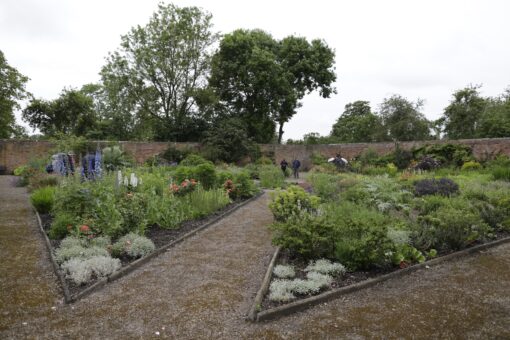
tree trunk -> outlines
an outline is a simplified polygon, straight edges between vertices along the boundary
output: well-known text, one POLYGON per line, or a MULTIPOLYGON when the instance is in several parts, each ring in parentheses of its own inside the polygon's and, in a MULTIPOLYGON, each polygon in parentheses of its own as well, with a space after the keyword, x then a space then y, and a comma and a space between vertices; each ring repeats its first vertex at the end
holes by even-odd
POLYGON ((278 140, 278 144, 281 144, 282 142, 283 132, 284 134, 283 128, 283 124, 285 123, 281 122, 279 124, 278 140))

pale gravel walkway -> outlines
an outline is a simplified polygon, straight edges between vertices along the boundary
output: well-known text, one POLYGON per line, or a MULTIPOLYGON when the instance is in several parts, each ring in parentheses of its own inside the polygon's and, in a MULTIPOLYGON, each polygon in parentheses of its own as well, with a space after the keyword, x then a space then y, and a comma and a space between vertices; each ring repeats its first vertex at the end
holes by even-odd
POLYGON ((0 220, 0 240, 2 260, 0 267, 0 338, 48 338, 121 339, 144 338, 205 339, 290 339, 399 338, 510 338, 510 245, 501 246, 485 253, 417 272, 404 278, 396 279, 280 320, 263 324, 252 324, 244 321, 244 317, 257 290, 273 250, 267 225, 272 221, 267 206, 267 195, 243 207, 228 217, 174 248, 127 276, 73 305, 57 305, 56 301, 61 298, 46 258, 38 261, 38 256, 44 255, 43 243, 36 231, 23 189, 9 188, 6 177, 0 177, 0 197, 15 198, 13 202, 2 201, 0 220), (13 271, 20 283, 12 284, 13 271))

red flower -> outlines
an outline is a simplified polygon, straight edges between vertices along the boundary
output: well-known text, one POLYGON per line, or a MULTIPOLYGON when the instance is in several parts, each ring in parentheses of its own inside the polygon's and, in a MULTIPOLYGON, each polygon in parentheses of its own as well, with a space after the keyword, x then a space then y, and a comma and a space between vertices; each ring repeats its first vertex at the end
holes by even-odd
POLYGON ((90 230, 89 226, 85 225, 81 225, 83 226, 80 226, 79 231, 80 229, 80 232, 84 233, 88 233, 90 230))
POLYGON ((401 261, 399 266, 401 270, 402 269, 406 268, 408 267, 408 263, 405 261, 401 261))

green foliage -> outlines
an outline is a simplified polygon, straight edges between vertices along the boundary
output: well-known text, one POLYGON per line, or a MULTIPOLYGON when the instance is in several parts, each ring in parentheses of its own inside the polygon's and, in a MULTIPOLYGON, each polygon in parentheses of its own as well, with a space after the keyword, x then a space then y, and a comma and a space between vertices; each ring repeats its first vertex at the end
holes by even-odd
POLYGON ((461 168, 462 171, 468 171, 477 170, 481 169, 481 164, 475 161, 468 161, 463 164, 461 168))
POLYGON ((112 147, 107 147, 102 150, 102 156, 103 168, 109 171, 117 170, 131 165, 126 155, 119 146, 110 146, 112 147))
POLYGON ((397 168, 401 170, 406 169, 408 168, 413 159, 413 154, 411 151, 405 150, 401 148, 400 147, 398 143, 395 144, 394 159, 394 163, 397 167, 397 168))
POLYGON ((184 166, 196 166, 204 164, 210 164, 212 163, 201 156, 196 154, 190 153, 179 163, 179 165, 184 166))
POLYGON ((485 240, 486 238, 490 237, 492 230, 486 223, 484 223, 480 216, 468 208, 460 209, 449 206, 442 206, 430 214, 419 218, 419 225, 414 237, 417 244, 421 245, 423 249, 427 249, 431 247, 438 249, 452 249, 456 250, 461 249, 477 241, 485 240))
POLYGON ((8 64, 3 52, 0 49, 0 73, 1 77, 0 86, 0 139, 12 138, 20 128, 16 125, 14 112, 21 107, 18 103, 31 95, 26 90, 25 85, 29 78, 21 74, 13 67, 8 64))
MULTIPOLYGON (((331 257, 334 250, 334 239, 332 239, 335 226, 321 217, 317 217, 305 212, 281 213, 282 208, 275 214, 275 208, 270 206, 275 216, 286 216, 286 219, 278 218, 276 222, 270 226, 274 233, 273 243, 298 254, 306 258, 331 257)), ((286 209, 288 211, 296 208, 288 206, 286 209)))
POLYGON ((172 145, 170 144, 166 150, 162 153, 161 152, 160 157, 169 162, 174 162, 179 163, 184 159, 190 154, 190 151, 186 150, 180 150, 176 148, 172 145))
POLYGON ((31 194, 30 198, 33 205, 38 212, 42 214, 46 214, 51 211, 54 203, 55 197, 55 188, 49 186, 47 187, 43 187, 36 190, 31 194))
POLYGON ((462 166, 465 162, 473 160, 472 150, 469 146, 461 144, 434 144, 430 145, 426 145, 412 151, 415 159, 421 159, 426 156, 431 157, 440 162, 442 166, 447 165, 462 166))
POLYGON ((127 117, 131 121, 134 112, 134 125, 146 124, 145 129, 149 134, 148 138, 177 141, 198 140, 204 131, 206 118, 196 102, 208 97, 205 86, 210 68, 210 51, 220 35, 212 32, 212 15, 196 7, 178 7, 174 5, 161 3, 146 25, 133 27, 127 34, 121 37, 121 47, 109 56, 106 64, 101 71, 106 105, 117 120, 122 122, 122 117, 127 117))
POLYGON ((232 112, 243 120, 249 137, 260 143, 267 143, 273 139, 275 129, 278 123, 278 142, 281 143, 283 132, 283 126, 295 113, 300 101, 306 93, 319 90, 321 96, 327 98, 335 91, 332 85, 336 78, 333 68, 334 62, 334 52, 321 40, 314 40, 310 43, 305 38, 290 36, 278 41, 266 32, 259 30, 239 30, 223 36, 219 49, 213 58, 210 82, 221 104, 225 105, 227 112, 232 112))
POLYGON ((241 119, 232 118, 220 122, 219 124, 208 131, 203 141, 204 151, 208 158, 214 161, 223 161, 228 163, 237 162, 248 156, 255 151, 256 146, 249 136, 245 125, 241 119))
POLYGON ((236 188, 236 197, 243 198, 248 198, 253 196, 257 191, 253 181, 248 174, 249 173, 243 172, 239 172, 241 173, 236 174, 233 180, 236 188))
POLYGON ((280 168, 273 165, 269 165, 265 166, 261 166, 259 171, 260 183, 261 187, 270 189, 281 188, 285 188, 285 178, 283 173, 280 168))
POLYGON ((453 98, 449 105, 445 109, 442 118, 444 122, 444 131, 449 138, 452 139, 475 138, 477 134, 477 124, 486 106, 486 99, 481 97, 479 91, 480 85, 471 85, 463 89, 457 91, 453 94, 453 98))
POLYGON ((424 140, 431 139, 429 128, 430 123, 420 111, 424 103, 420 100, 414 103, 399 95, 395 95, 391 97, 384 99, 383 102, 380 106, 379 112, 384 128, 387 132, 389 138, 393 140, 401 141, 424 140))
POLYGON ((262 156, 256 160, 256 164, 259 165, 272 165, 274 164, 272 159, 266 156, 262 156))
POLYGON ((363 150, 361 154, 359 155, 358 160, 363 166, 372 165, 378 165, 379 163, 379 155, 376 150, 370 147, 364 150, 363 150))
POLYGON ((71 230, 78 222, 76 217, 66 213, 60 213, 62 214, 57 214, 52 222, 50 229, 48 234, 51 239, 61 239, 67 236, 71 230))
POLYGON ((207 216, 213 212, 221 209, 230 203, 229 197, 223 189, 219 189, 203 190, 199 188, 198 190, 194 191, 189 195, 187 204, 190 204, 193 210, 193 214, 192 218, 197 218, 207 216))
POLYGON ((277 191, 276 194, 272 194, 272 200, 269 207, 273 214, 276 221, 285 221, 293 216, 300 216, 304 214, 312 214, 316 213, 320 202, 320 198, 316 196, 306 193, 304 189, 298 186, 291 185, 288 189, 283 191, 281 190, 277 191))
POLYGON ((497 180, 510 181, 510 168, 508 167, 496 166, 491 169, 491 172, 494 179, 497 180))
POLYGON ((382 124, 380 118, 371 112, 371 108, 368 101, 355 101, 355 102, 347 104, 343 113, 332 127, 331 136, 335 138, 340 142, 348 143, 373 142, 384 140, 385 136, 384 136, 382 124))
POLYGON ((337 198, 342 188, 340 184, 340 180, 339 176, 322 173, 313 173, 308 177, 308 181, 311 183, 314 193, 316 194, 322 199, 327 200, 325 201, 333 200, 337 198))
POLYGON ((115 238, 128 233, 133 232, 143 235, 148 222, 147 213, 147 197, 141 193, 128 192, 119 199, 117 203, 117 208, 122 217, 122 225, 120 229, 108 231, 106 234, 115 238))
POLYGON ((79 136, 85 136, 96 127, 98 117, 93 107, 93 103, 92 99, 81 92, 73 89, 64 89, 58 98, 52 101, 48 101, 41 99, 33 99, 23 111, 22 115, 24 120, 28 122, 31 127, 37 128, 46 135, 55 137, 61 134, 79 136))
POLYGON ((207 163, 197 165, 197 166, 193 168, 193 173, 195 177, 204 188, 207 189, 213 188, 216 184, 216 171, 214 165, 207 163))

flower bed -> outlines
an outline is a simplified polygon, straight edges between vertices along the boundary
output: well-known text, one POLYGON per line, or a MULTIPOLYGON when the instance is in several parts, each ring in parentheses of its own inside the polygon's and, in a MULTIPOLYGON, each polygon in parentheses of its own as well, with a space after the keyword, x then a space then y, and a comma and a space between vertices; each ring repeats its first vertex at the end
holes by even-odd
POLYGON ((139 168, 129 171, 129 177, 120 172, 113 172, 93 181, 82 181, 73 177, 63 179, 59 185, 51 190, 42 188, 32 194, 32 202, 41 213, 51 211, 51 214, 41 214, 43 231, 50 237, 51 252, 58 265, 71 296, 75 296, 100 282, 115 276, 121 269, 140 262, 142 258, 158 253, 164 248, 211 223, 233 210, 257 192, 253 183, 244 173, 224 173, 217 175, 215 168, 208 166, 184 167, 187 173, 197 172, 207 184, 207 190, 199 180, 185 178, 175 183, 177 176, 182 175, 183 167, 176 167, 171 169, 139 168))
POLYGON ((404 172, 393 177, 385 176, 366 176, 355 174, 315 174, 309 177, 316 195, 310 195, 301 188, 295 186, 275 194, 270 206, 276 220, 271 227, 274 231, 273 242, 281 248, 263 299, 257 302, 261 310, 285 309, 284 305, 289 304, 289 308, 297 308, 299 301, 319 301, 313 296, 332 296, 341 291, 349 291, 341 287, 363 286, 362 282, 373 282, 379 278, 392 277, 400 271, 406 272, 457 254, 464 249, 468 250, 508 240, 510 236, 510 183, 495 180, 488 172, 450 173, 448 178, 444 177, 446 170, 439 172, 404 172), (346 269, 335 272, 311 276, 309 267, 318 261, 346 269), (281 277, 282 267, 284 272, 294 274, 287 277, 281 277), (321 284, 313 281, 318 278, 321 284))

